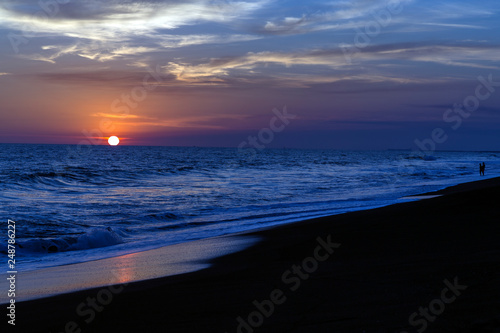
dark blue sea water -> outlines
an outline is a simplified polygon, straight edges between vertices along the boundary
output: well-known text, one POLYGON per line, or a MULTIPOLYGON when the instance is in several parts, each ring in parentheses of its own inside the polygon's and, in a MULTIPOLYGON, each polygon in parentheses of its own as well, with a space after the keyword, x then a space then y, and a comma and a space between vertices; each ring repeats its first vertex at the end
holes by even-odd
POLYGON ((252 159, 247 159, 232 148, 97 146, 79 152, 76 146, 56 145, 28 145, 0 144, 0 219, 5 221, 1 240, 6 244, 7 218, 16 221, 18 247, 17 254, 17 270, 29 270, 114 256, 182 242, 316 217, 385 205, 400 201, 401 197, 441 188, 462 182, 478 180, 478 162, 486 162, 488 176, 497 176, 500 170, 500 153, 480 152, 436 152, 433 158, 422 159, 406 151, 360 152, 321 150, 265 149, 252 159))

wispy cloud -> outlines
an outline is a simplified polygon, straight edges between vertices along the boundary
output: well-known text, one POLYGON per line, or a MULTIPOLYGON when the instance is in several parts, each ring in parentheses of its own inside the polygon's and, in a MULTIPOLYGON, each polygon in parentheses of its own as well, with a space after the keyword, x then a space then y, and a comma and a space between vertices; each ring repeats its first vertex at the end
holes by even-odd
POLYGON ((206 33, 188 34, 170 33, 179 27, 207 22, 214 22, 222 24, 230 24, 241 21, 255 11, 263 7, 269 0, 249 1, 207 1, 201 0, 179 1, 107 1, 101 0, 72 2, 52 8, 55 12, 47 17, 31 15, 42 9, 37 1, 6 1, 0 8, 0 27, 16 30, 19 36, 45 38, 50 44, 43 45, 38 52, 24 52, 21 58, 52 63, 56 63, 59 58, 66 55, 78 56, 92 60, 102 62, 127 58, 135 58, 147 53, 160 52, 167 48, 176 48, 207 44, 223 44, 255 40, 263 37, 255 35, 236 33, 206 33), (66 37, 55 43, 53 37, 66 37))
MULTIPOLYGON (((171 61, 163 66, 163 82, 159 85, 164 88, 201 87, 245 87, 251 85, 262 87, 301 88, 344 81, 356 81, 368 83, 429 84, 460 79, 460 75, 454 78, 439 76, 420 75, 418 69, 425 63, 434 63, 443 66, 450 66, 466 68, 497 69, 500 58, 500 45, 489 45, 482 43, 470 43, 464 42, 455 44, 415 43, 400 43, 368 46, 355 55, 351 64, 346 63, 343 51, 339 48, 320 49, 297 52, 250 52, 240 56, 213 58, 204 62, 183 60, 171 61), (402 74, 401 68, 408 70, 412 68, 416 69, 413 74, 402 74)), ((65 71, 36 74, 38 78, 56 83, 61 82, 79 84, 90 84, 99 85, 112 83, 116 85, 138 85, 147 74, 146 63, 131 63, 133 69, 116 71, 111 70, 89 71, 65 71)))
POLYGON ((129 56, 133 57, 150 52, 158 52, 165 48, 173 48, 205 44, 219 44, 254 40, 260 37, 245 34, 189 34, 183 35, 169 33, 179 27, 203 23, 231 24, 239 22, 264 6, 269 0, 248 1, 242 0, 211 1, 199 0, 178 1, 174 0, 116 1, 95 0, 91 1, 72 1, 68 3, 51 7, 49 15, 34 15, 32 13, 43 12, 40 3, 34 0, 24 0, 18 1, 6 0, 0 7, 0 26, 14 31, 26 38, 41 37, 65 37, 64 42, 47 44, 38 52, 23 55, 23 58, 54 63, 63 55, 77 55, 85 58, 102 62, 124 58, 129 56))
POLYGON ((105 118, 124 119, 133 119, 144 118, 142 117, 137 115, 131 114, 116 114, 104 113, 100 112, 102 113, 97 113, 90 115, 93 117, 105 118))
POLYGON ((398 47, 391 46, 383 50, 384 46, 378 47, 380 50, 376 52, 361 52, 358 58, 366 59, 371 57, 378 60, 387 59, 396 59, 420 62, 430 62, 452 66, 477 68, 498 69, 499 67, 495 65, 500 59, 500 45, 493 45, 471 44, 467 44, 434 45, 414 45, 407 47, 398 47))
POLYGON ((482 18, 494 15, 498 10, 484 8, 484 3, 470 4, 458 3, 436 3, 431 5, 413 6, 417 1, 411 0, 401 0, 397 1, 383 0, 355 0, 353 1, 335 1, 327 2, 321 9, 311 13, 306 13, 296 16, 279 17, 268 20, 255 29, 259 33, 273 35, 286 35, 303 34, 325 30, 340 31, 363 29, 368 25, 377 23, 377 16, 384 20, 389 18, 391 32, 404 33, 424 30, 415 26, 425 25, 450 29, 488 29, 483 25, 465 24, 461 20, 480 17, 482 18), (394 7, 398 8, 397 13, 391 12, 394 7))
POLYGON ((301 78, 306 82, 333 82, 346 79, 360 79, 372 81, 390 81, 411 82, 413 78, 404 78, 393 75, 392 64, 395 60, 405 61, 407 66, 415 66, 419 62, 431 62, 448 66, 497 69, 496 63, 500 60, 500 46, 489 46, 473 44, 442 45, 422 44, 392 44, 368 47, 359 52, 356 56, 355 63, 348 65, 345 60, 343 52, 339 49, 320 49, 307 52, 295 53, 266 52, 252 53, 237 57, 215 58, 206 63, 194 64, 179 62, 171 62, 164 67, 167 72, 175 76, 178 81, 188 84, 226 84, 228 79, 238 78, 247 82, 252 81, 252 76, 259 79, 263 77, 281 77, 286 78, 279 83, 283 85, 295 84, 289 75, 293 74, 297 81, 301 78), (329 70, 322 75, 302 75, 295 69, 288 68, 297 67, 310 66, 325 67, 329 70), (269 68, 270 63, 282 68, 269 68), (363 74, 359 73, 359 67, 363 66, 363 74))
POLYGON ((438 17, 444 19, 448 19, 467 18, 481 16, 490 16, 495 14, 495 10, 490 8, 486 8, 480 3, 469 3, 461 2, 455 1, 457 2, 444 2, 438 3, 432 6, 428 6, 426 9, 427 12, 435 17, 438 17))
POLYGON ((156 117, 152 117, 144 115, 130 114, 118 114, 110 113, 100 112, 89 115, 92 117, 113 119, 113 124, 120 125, 124 125, 128 127, 140 127, 145 126, 152 127, 181 127, 180 121, 176 119, 161 119, 156 117))
MULTIPOLYGON (((322 11, 310 14, 306 14, 296 17, 292 17, 278 18, 266 21, 265 24, 257 29, 260 33, 277 35, 298 34, 324 30, 346 30, 365 26, 367 22, 374 20, 373 15, 379 11, 386 9, 394 5, 395 1, 381 0, 374 0, 370 1, 362 0, 355 0, 353 1, 341 1, 329 2, 322 11)), ((396 3, 402 7, 414 1, 412 0, 401 0, 396 3)))
MULTIPOLYGON (((67 71, 42 73, 32 74, 35 78, 54 83, 74 84, 93 85, 107 85, 111 84, 114 86, 132 86, 142 84, 144 77, 150 73, 145 69, 143 70, 97 70, 87 71, 83 70, 77 71, 67 71)), ((174 80, 174 76, 163 75, 162 79, 164 83, 174 80)))
POLYGON ((176 48, 190 46, 194 45, 213 44, 221 44, 239 42, 250 41, 259 39, 263 38, 261 36, 245 34, 223 34, 219 35, 211 34, 193 34, 189 35, 166 35, 158 36, 157 42, 161 47, 166 48, 176 48))
POLYGON ((35 35, 40 34, 44 35, 49 34, 62 35, 71 37, 90 38, 100 40, 124 40, 130 37, 154 32, 158 29, 172 29, 205 21, 210 22, 228 23, 244 18, 266 4, 266 0, 254 1, 229 1, 210 2, 202 0, 172 1, 128 1, 124 2, 99 0, 89 1, 73 1, 63 5, 59 5, 56 12, 48 18, 31 15, 33 13, 41 10, 39 2, 34 0, 20 2, 11 0, 4 2, 0 10, 0 25, 12 29, 25 30, 27 24, 31 33, 35 35))
POLYGON ((487 29, 487 28, 483 26, 473 25, 460 24, 442 23, 420 23, 423 25, 435 26, 440 27, 455 28, 474 29, 487 29))

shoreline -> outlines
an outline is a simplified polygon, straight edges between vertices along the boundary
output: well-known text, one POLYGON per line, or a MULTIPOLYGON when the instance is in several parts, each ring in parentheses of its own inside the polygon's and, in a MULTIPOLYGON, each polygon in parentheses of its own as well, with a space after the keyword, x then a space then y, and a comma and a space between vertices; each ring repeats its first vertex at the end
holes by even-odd
MULTIPOLYGON (((79 279, 79 284, 73 283, 74 287, 63 286, 62 291, 56 292, 55 282, 50 285, 45 285, 42 289, 48 289, 51 293, 37 294, 33 281, 37 280, 35 276, 39 274, 44 278, 51 274, 74 275, 77 271, 82 271, 87 267, 94 271, 100 271, 107 264, 116 267, 118 262, 130 262, 130 257, 158 257, 158 253, 163 253, 167 255, 181 255, 178 263, 174 260, 164 261, 165 265, 172 267, 170 270, 161 270, 155 269, 156 273, 144 274, 136 271, 132 274, 128 274, 132 280, 127 282, 133 282, 170 276, 203 269, 209 266, 209 262, 214 256, 206 255, 199 249, 205 247, 209 253, 217 252, 204 245, 212 242, 226 248, 225 252, 221 251, 220 256, 231 252, 238 251, 238 245, 229 245, 236 242, 233 238, 237 236, 245 236, 258 234, 259 232, 292 224, 340 215, 371 210, 394 205, 412 200, 419 200, 437 197, 451 192, 456 188, 463 191, 467 189, 469 185, 498 178, 498 185, 500 185, 500 177, 495 177, 482 180, 476 180, 446 187, 439 190, 401 197, 388 204, 361 208, 356 210, 314 217, 308 217, 299 220, 295 218, 288 222, 250 229, 217 236, 213 236, 196 240, 171 244, 124 254, 78 262, 66 263, 18 272, 28 278, 28 286, 23 286, 22 290, 28 290, 27 296, 17 297, 21 301, 25 301, 93 288, 102 286, 105 279, 100 277, 94 283, 88 278, 79 279), (192 245, 195 250, 190 255, 181 257, 185 255, 178 250, 192 245), (183 261, 196 260, 204 263, 190 263, 183 265, 183 261), (181 264, 183 268, 172 268, 174 264, 181 264), (225 239, 229 243, 225 245, 225 239)), ((107 273, 106 279, 110 281, 120 280, 115 276, 111 276, 107 273)), ((6 283, 0 280, 0 290, 5 289, 6 283)), ((8 300, 0 299, 0 305, 7 304, 8 300)), ((130 270, 135 271, 131 266, 130 270)))
MULTIPOLYGON (((91 322, 86 322, 87 317, 75 314, 75 309, 87 299, 102 292, 102 288, 92 289, 19 303, 18 320, 25 333, 52 330, 60 332, 67 322, 75 322, 83 332, 108 331, 117 326, 122 331, 168 331, 191 332, 205 326, 204 331, 234 332, 248 317, 256 308, 253 302, 273 299, 271 293, 275 290, 283 291, 282 298, 273 298, 279 302, 286 298, 283 304, 274 304, 275 312, 258 327, 259 332, 279 332, 295 327, 319 331, 332 328, 342 331, 365 328, 375 332, 386 328, 387 313, 401 313, 400 318, 389 325, 393 328, 412 329, 407 317, 432 300, 444 279, 452 280, 456 276, 472 285, 479 280, 492 286, 491 290, 482 289, 478 298, 491 305, 487 322, 500 328, 500 318, 490 313, 499 309, 500 287, 493 287, 492 281, 499 281, 499 268, 491 265, 500 253, 494 233, 500 230, 492 221, 498 221, 494 198, 500 193, 500 177, 484 180, 462 184, 438 191, 442 196, 298 222, 244 233, 263 239, 242 251, 215 258, 207 269, 184 274, 131 283, 108 304, 105 312, 94 311, 95 315, 91 322), (283 274, 296 264, 310 257, 318 245, 318 238, 341 244, 326 261, 317 263, 317 268, 309 274, 287 276, 299 287, 294 291, 289 290, 292 283, 284 283, 283 274), (130 304, 147 304, 147 308, 134 312, 130 304), (477 272, 487 273, 491 281, 482 281, 477 272), (133 320, 137 314, 145 320, 142 324, 133 320), (475 273, 465 268, 480 267, 475 273), (163 312, 175 314, 164 319, 163 312), (454 229, 458 220, 462 228, 454 229)), ((454 312, 448 309, 442 317, 451 320, 462 318, 464 309, 477 316, 465 303, 454 312)))
MULTIPOLYGON (((334 199, 334 208, 328 208, 312 206, 311 210, 304 215, 299 207, 305 203, 299 201, 297 206, 293 203, 291 213, 283 215, 279 212, 273 213, 276 218, 264 221, 260 221, 249 213, 255 220, 254 225, 237 228, 233 226, 229 226, 227 231, 225 224, 221 224, 220 230, 201 235, 193 239, 202 239, 246 233, 263 228, 273 227, 323 217, 348 213, 363 210, 368 210, 395 204, 408 200, 422 199, 422 193, 430 191, 429 187, 433 189, 448 187, 463 181, 472 182, 477 181, 470 174, 467 180, 461 177, 453 178, 449 185, 441 181, 436 184, 410 185, 411 191, 407 190, 402 193, 393 193, 389 196, 380 195, 371 197, 366 201, 363 197, 363 191, 347 200, 339 200, 339 207, 334 199), (357 204, 349 205, 353 201, 357 204)), ((117 245, 111 243, 107 246, 103 244, 95 248, 84 245, 80 250, 76 249, 65 250, 63 245, 61 250, 54 253, 44 253, 49 244, 42 244, 37 246, 35 241, 34 252, 29 253, 30 244, 27 245, 28 250, 22 254, 27 256, 26 261, 22 255, 18 258, 23 264, 23 272, 37 271, 53 267, 70 265, 105 259, 127 255, 191 241, 192 237, 187 237, 182 235, 178 238, 168 238, 168 240, 154 239, 155 235, 150 235, 154 242, 146 243, 129 238, 120 234, 123 238, 117 245)), ((77 246, 81 236, 85 237, 95 237, 91 234, 87 234, 84 229, 81 234, 75 234, 77 246)), ((65 241, 66 235, 61 234, 53 237, 57 241, 65 241)), ((121 232, 120 226, 113 225, 114 231, 121 232)), ((318 201, 312 204, 321 206, 322 202, 318 201)), ((246 217, 242 217, 240 221, 245 221, 246 217)), ((39 239, 43 240, 45 236, 41 235, 39 239)), ((100 226, 93 227, 99 231, 100 226)), ((0 305, 2 301, 0 297, 0 305)))
MULTIPOLYGON (((171 245, 155 249, 102 259, 72 264, 51 267, 25 272, 18 272, 19 280, 17 287, 19 292, 16 296, 16 301, 21 302, 44 298, 106 286, 113 284, 133 283, 156 278, 184 274, 204 269, 210 266, 209 262, 215 258, 248 248, 260 239, 255 236, 243 236, 239 237, 228 236, 224 237, 214 237, 171 245)), ((9 290, 7 280, 1 280, 0 285, 0 290, 9 290)), ((9 301, 0 300, 0 305, 6 305, 9 301)))
MULTIPOLYGON (((270 225, 251 228, 218 235, 211 235, 195 240, 174 240, 173 244, 163 245, 149 246, 145 248, 138 248, 133 251, 126 251, 121 253, 111 254, 101 257, 83 260, 78 259, 74 261, 55 262, 50 265, 46 265, 35 267, 30 267, 21 273, 29 273, 48 269, 58 267, 73 265, 84 264, 90 262, 125 256, 144 252, 157 250, 166 247, 175 246, 179 244, 186 243, 208 239, 223 237, 229 237, 238 235, 247 234, 271 228, 280 227, 286 225, 319 218, 375 209, 413 200, 418 200, 440 196, 446 189, 457 187, 471 183, 475 183, 479 181, 487 181, 491 179, 500 178, 500 176, 486 176, 485 179, 477 180, 472 180, 462 183, 458 183, 454 185, 446 185, 442 184, 433 186, 441 189, 433 191, 425 191, 407 196, 395 197, 383 203, 376 202, 371 205, 356 208, 352 210, 337 209, 337 212, 318 213, 310 216, 294 217, 276 222, 271 222, 270 225)), ((106 250, 109 247, 101 247, 106 250)), ((122 243, 121 245, 125 245, 128 243, 122 243)), ((1 298, 0 304, 3 304, 1 298)), ((71 253, 69 252, 60 252, 63 253, 71 253)), ((94 250, 100 249, 96 247, 94 250)))

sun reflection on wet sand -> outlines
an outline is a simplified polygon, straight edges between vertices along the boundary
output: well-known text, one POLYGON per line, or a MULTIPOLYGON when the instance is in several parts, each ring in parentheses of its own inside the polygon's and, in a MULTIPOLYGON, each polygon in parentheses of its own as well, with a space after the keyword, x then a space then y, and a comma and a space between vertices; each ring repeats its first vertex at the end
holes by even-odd
MULTIPOLYGON (((209 260, 218 257, 245 249, 258 242, 260 238, 252 236, 228 236, 211 238, 168 246, 157 249, 89 262, 48 268, 19 274, 19 289, 18 300, 26 300, 39 298, 86 289, 116 284, 122 284, 137 281, 187 273, 210 267, 209 260)), ((0 281, 0 288, 6 288, 6 282, 0 281)))

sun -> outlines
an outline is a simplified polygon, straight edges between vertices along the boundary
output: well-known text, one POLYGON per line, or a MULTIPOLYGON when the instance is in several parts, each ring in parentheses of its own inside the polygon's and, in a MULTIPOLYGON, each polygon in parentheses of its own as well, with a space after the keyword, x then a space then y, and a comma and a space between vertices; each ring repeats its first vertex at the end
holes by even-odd
POLYGON ((116 136, 112 136, 110 137, 109 137, 108 141, 109 145, 114 146, 118 145, 120 141, 118 137, 116 136))

